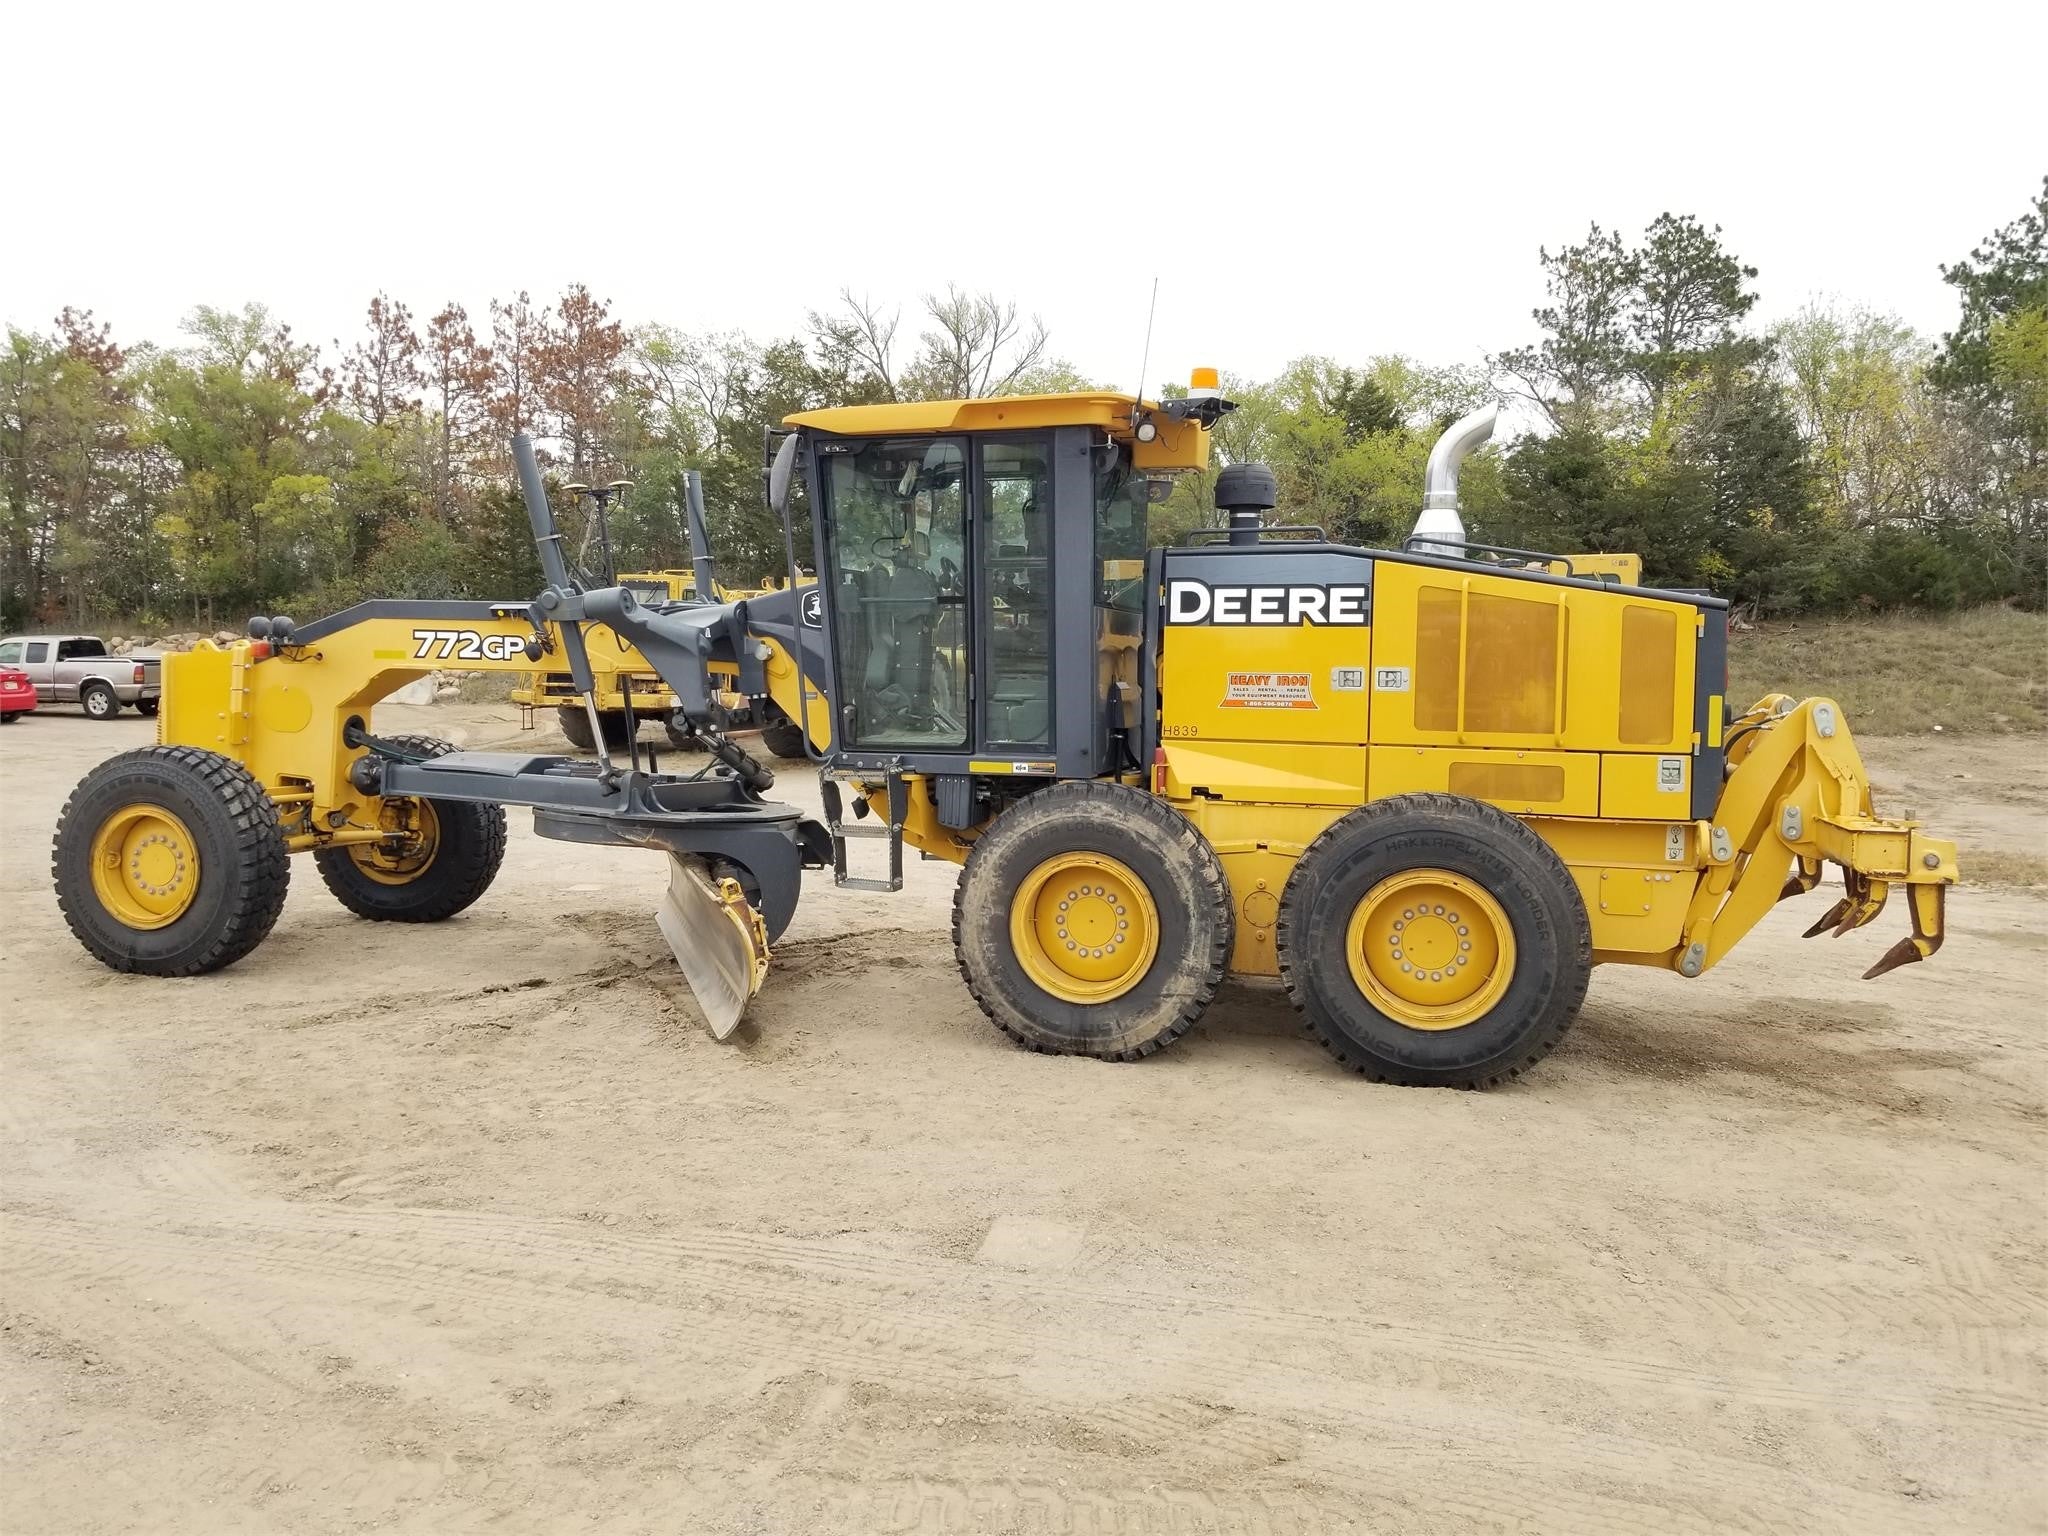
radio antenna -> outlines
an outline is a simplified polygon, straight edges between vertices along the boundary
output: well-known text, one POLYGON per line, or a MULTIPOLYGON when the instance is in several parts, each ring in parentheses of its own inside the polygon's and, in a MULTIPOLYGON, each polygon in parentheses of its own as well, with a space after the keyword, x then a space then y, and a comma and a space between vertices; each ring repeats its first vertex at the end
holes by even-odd
POLYGON ((1142 403, 1144 378, 1149 368, 1149 352, 1156 309, 1159 279, 1156 273, 1152 285, 1145 337, 1144 350, 1138 377, 1133 393, 1134 397, 1132 416, 1134 428, 1142 403))

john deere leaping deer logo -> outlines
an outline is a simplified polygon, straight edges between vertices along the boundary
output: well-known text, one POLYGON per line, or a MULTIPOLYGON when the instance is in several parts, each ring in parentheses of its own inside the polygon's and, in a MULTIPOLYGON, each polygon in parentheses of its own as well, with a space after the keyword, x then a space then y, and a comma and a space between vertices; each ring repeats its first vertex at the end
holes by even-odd
POLYGON ((800 605, 801 622, 808 627, 823 628, 822 594, 815 586, 803 593, 800 605))

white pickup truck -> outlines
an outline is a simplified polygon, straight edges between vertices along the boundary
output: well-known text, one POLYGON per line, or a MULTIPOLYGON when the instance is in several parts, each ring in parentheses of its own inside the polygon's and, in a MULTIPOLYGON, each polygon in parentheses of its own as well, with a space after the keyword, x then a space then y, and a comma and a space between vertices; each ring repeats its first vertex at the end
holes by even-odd
POLYGON ((148 717, 157 714, 161 693, 161 662, 157 653, 111 654, 101 638, 86 635, 48 634, 0 637, 0 666, 18 668, 29 675, 40 704, 77 702, 91 719, 112 720, 126 704, 148 717))

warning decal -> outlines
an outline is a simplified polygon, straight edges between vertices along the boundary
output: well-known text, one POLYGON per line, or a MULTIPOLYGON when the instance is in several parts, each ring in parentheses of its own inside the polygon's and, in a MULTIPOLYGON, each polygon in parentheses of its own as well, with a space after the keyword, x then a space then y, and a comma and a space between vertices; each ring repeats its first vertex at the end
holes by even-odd
POLYGON ((1317 708, 1313 693, 1310 674, 1306 672, 1268 672, 1232 672, 1227 675, 1226 691, 1220 708, 1288 709, 1312 710, 1317 708))

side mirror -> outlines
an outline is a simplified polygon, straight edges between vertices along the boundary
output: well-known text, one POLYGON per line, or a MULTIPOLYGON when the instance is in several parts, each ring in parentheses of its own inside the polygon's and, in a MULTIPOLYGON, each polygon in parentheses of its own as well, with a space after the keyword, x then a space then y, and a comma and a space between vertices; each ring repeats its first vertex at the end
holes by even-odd
POLYGON ((770 508, 780 518, 786 518, 789 494, 794 471, 798 442, 798 434, 792 433, 781 440, 769 471, 768 492, 770 508))

